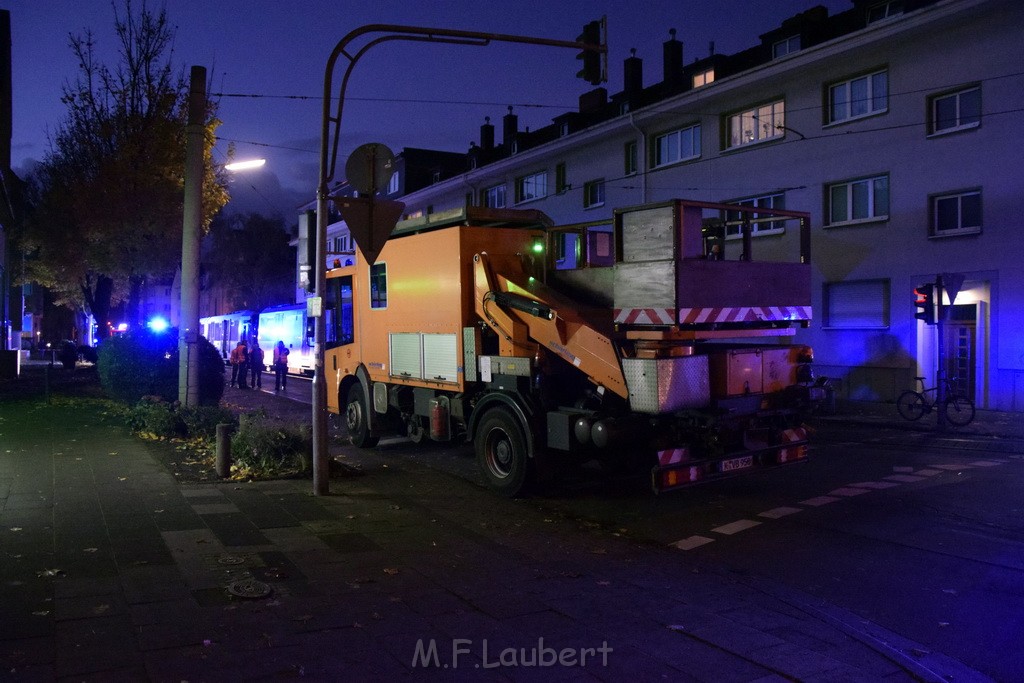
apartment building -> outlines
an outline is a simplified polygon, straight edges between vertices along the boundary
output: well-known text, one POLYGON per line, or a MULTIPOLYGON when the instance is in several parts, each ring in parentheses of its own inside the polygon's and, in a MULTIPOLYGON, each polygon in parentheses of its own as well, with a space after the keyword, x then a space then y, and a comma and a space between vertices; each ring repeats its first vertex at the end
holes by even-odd
MULTIPOLYGON (((535 131, 520 131, 513 110, 503 116, 501 144, 489 119, 481 126, 480 139, 466 154, 466 170, 400 196, 410 217, 473 205, 544 210, 557 224, 611 221, 614 208, 678 198, 789 208, 811 212, 816 318, 796 339, 814 345, 819 373, 837 378, 841 394, 854 399, 891 401, 919 375, 935 380, 939 344, 943 344, 947 372, 974 396, 979 407, 1024 411, 1024 240, 1018 227, 1024 207, 1016 128, 1024 113, 1024 5, 1010 0, 958 0, 883 2, 853 0, 850 10, 831 16, 820 6, 766 29, 760 44, 735 55, 708 55, 685 63, 682 45, 672 36, 663 45, 660 81, 644 86, 642 57, 631 55, 623 62, 623 90, 610 96, 602 87, 580 96, 580 108, 535 131), (935 327, 915 318, 915 286, 935 281, 937 274, 961 283, 940 340, 935 327)), ((765 221, 752 226, 756 248, 770 252, 772 243, 793 239, 794 225, 765 221)), ((726 226, 726 243, 740 238, 738 226, 726 226)))

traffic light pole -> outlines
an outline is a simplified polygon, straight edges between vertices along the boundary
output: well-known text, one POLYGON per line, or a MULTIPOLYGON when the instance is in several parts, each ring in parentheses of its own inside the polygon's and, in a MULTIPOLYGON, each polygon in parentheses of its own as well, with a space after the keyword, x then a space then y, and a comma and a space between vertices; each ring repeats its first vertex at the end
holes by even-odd
MULTIPOLYGON (((315 297, 319 305, 314 327, 315 353, 312 404, 314 495, 329 494, 329 461, 327 441, 327 391, 325 369, 326 324, 325 315, 327 243, 326 239, 329 186, 335 172, 345 94, 349 78, 358 59, 373 47, 381 43, 396 40, 454 44, 472 46, 486 46, 493 42, 504 42, 568 48, 607 55, 607 46, 603 40, 599 43, 556 40, 526 36, 383 24, 371 24, 356 29, 345 36, 335 47, 328 59, 325 71, 322 108, 320 162, 316 209, 316 262, 312 274, 315 278, 315 297), (331 116, 333 80, 336 63, 342 55, 349 61, 339 89, 336 114, 331 116), (387 34, 373 38, 351 54, 346 50, 354 40, 372 33, 387 34), (332 123, 334 128, 333 145, 329 145, 332 123)), ((593 36, 593 29, 584 28, 584 36, 593 36)), ((599 28, 604 29, 606 23, 601 19, 599 28)))

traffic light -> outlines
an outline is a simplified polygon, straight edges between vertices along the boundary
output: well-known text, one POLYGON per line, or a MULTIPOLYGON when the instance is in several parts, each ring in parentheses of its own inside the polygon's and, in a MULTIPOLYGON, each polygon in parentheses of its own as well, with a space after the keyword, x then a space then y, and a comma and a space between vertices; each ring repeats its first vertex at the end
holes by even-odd
POLYGON ((936 323, 935 283, 926 283, 915 288, 915 305, 917 309, 915 315, 916 319, 924 321, 926 324, 931 325, 936 323))
POLYGON ((597 85, 605 80, 603 65, 605 53, 602 38, 602 20, 594 20, 584 25, 582 33, 577 38, 577 42, 592 46, 592 49, 583 49, 575 58, 582 61, 582 69, 575 75, 592 84, 597 85))

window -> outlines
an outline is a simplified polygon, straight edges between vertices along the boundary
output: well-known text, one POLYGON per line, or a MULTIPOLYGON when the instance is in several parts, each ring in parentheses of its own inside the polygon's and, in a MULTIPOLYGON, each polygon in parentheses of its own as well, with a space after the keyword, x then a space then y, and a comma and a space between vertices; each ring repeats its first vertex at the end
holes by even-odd
POLYGON ((888 176, 882 175, 829 185, 827 195, 829 203, 829 225, 882 220, 887 219, 889 210, 889 185, 888 176))
POLYGON ((701 126, 697 124, 656 136, 653 145, 653 167, 658 167, 699 157, 701 153, 701 126))
POLYGON ((555 179, 556 193, 561 194, 567 191, 570 187, 567 182, 567 175, 565 162, 556 165, 555 172, 555 179))
POLYGON ((972 87, 955 92, 937 96, 931 99, 930 108, 929 133, 934 134, 941 134, 980 126, 981 110, 980 87, 972 87))
POLYGON ((829 86, 829 101, 828 120, 829 124, 855 119, 880 113, 887 110, 888 88, 887 71, 884 70, 829 86))
POLYGON ((570 127, 568 122, 564 122, 560 124, 559 134, 563 137, 570 134, 570 127))
POLYGON ((400 175, 398 172, 394 172, 390 177, 387 190, 387 195, 396 194, 399 190, 399 185, 400 175))
POLYGON ((903 14, 903 4, 902 0, 892 0, 892 1, 880 3, 869 7, 867 15, 867 23, 872 23, 897 16, 903 14))
POLYGON ((711 83, 714 81, 715 77, 714 69, 712 68, 697 73, 693 75, 692 83, 694 88, 700 87, 711 83))
POLYGON ((828 283, 824 284, 824 307, 825 311, 823 325, 827 328, 885 328, 889 326, 890 316, 890 282, 886 280, 864 280, 856 281, 828 283))
POLYGON ((383 309, 387 307, 387 284, 386 263, 374 263, 370 269, 370 309, 383 309))
POLYGON ((784 103, 782 100, 759 106, 727 117, 727 126, 728 134, 727 147, 732 148, 760 142, 783 136, 785 123, 784 103))
POLYGON ((936 237, 940 236, 960 234, 976 234, 981 231, 982 219, 980 190, 974 190, 959 193, 938 195, 931 198, 931 212, 932 216, 931 235, 936 237))
MULTIPOLYGON (((738 237, 742 235, 742 227, 740 223, 747 215, 751 220, 751 234, 764 234, 770 232, 777 232, 784 229, 784 220, 778 220, 759 222, 756 219, 765 217, 761 214, 756 213, 750 214, 738 211, 726 211, 724 217, 727 223, 725 230, 726 237, 738 237)), ((727 202, 742 206, 785 209, 785 195, 781 193, 755 197, 727 202)))
POLYGON ((633 175, 637 173, 637 145, 636 141, 632 141, 625 144, 624 151, 624 175, 633 175))
POLYGON ((590 208, 603 205, 605 202, 605 183, 604 179, 598 179, 584 183, 584 200, 583 198, 584 208, 590 208))
POLYGON ((485 189, 482 193, 482 206, 489 208, 506 208, 506 187, 503 183, 485 189))
POLYGON ((536 173, 520 177, 516 179, 516 203, 521 203, 543 198, 547 195, 547 171, 543 171, 536 173))
POLYGON ((795 35, 783 40, 775 42, 772 49, 772 58, 778 58, 797 51, 801 50, 801 39, 799 35, 795 35))

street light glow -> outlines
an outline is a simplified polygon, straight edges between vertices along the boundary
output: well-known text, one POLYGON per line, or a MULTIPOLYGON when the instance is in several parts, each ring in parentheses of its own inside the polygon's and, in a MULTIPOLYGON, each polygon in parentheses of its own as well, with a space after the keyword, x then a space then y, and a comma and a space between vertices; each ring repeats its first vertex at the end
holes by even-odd
POLYGON ((224 168, 229 171, 249 170, 261 167, 266 163, 266 159, 253 159, 251 160, 239 161, 226 164, 224 168))

